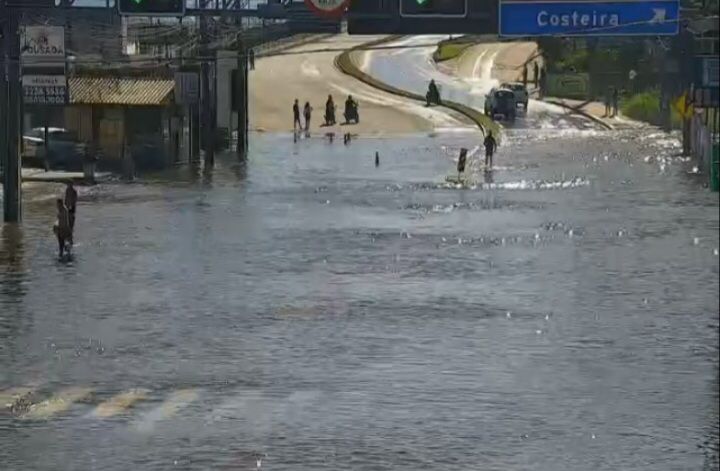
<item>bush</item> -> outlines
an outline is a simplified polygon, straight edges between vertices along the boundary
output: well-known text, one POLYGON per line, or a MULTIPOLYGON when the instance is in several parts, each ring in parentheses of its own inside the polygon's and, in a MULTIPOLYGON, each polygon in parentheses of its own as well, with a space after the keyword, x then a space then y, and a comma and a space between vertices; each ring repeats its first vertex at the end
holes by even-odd
MULTIPOLYGON (((645 92, 634 95, 622 103, 621 110, 624 115, 632 119, 649 123, 655 125, 662 125, 661 104, 660 92, 655 90, 653 91, 645 92)), ((681 117, 673 110, 671 116, 671 122, 674 127, 682 123, 681 117)))

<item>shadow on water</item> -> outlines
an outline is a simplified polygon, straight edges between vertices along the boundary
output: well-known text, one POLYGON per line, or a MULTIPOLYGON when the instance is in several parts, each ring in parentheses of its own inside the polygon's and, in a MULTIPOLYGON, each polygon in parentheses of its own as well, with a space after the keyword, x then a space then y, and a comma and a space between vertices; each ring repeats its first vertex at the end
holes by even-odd
POLYGON ((5 299, 9 299, 11 303, 20 302, 25 293, 23 286, 23 282, 25 275, 23 263, 24 248, 23 241, 23 234, 21 226, 16 224, 2 224, 0 231, 0 278, 2 282, 0 285, 0 290, 3 294, 5 299))
POLYGON ((717 386, 720 382, 720 371, 716 365, 715 374, 711 386, 713 401, 713 407, 708 413, 710 419, 706 437, 701 444, 697 447, 703 450, 704 456, 703 471, 715 471, 720 469, 720 393, 717 386))
POLYGON ((20 333, 23 328, 23 311, 22 304, 26 294, 26 270, 23 262, 24 256, 24 244, 22 228, 16 224, 3 224, 0 228, 0 359, 6 356, 11 356, 8 352, 12 351, 14 340, 20 337, 20 333))

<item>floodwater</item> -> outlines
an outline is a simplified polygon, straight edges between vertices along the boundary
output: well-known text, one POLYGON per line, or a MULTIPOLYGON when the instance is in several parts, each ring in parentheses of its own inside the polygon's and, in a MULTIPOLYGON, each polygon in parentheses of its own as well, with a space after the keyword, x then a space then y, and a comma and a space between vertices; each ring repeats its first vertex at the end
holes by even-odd
MULTIPOLYGON (((392 86, 424 96, 427 91, 430 80, 434 80, 439 88, 442 99, 462 103, 481 111, 484 110, 485 96, 492 88, 501 85, 493 76, 494 61, 497 54, 485 54, 477 58, 475 76, 464 78, 449 73, 438 67, 432 58, 437 43, 447 37, 434 35, 421 35, 402 38, 387 44, 399 47, 398 49, 383 49, 366 52, 359 66, 368 74, 392 86)), ((518 108, 517 121, 504 124, 515 129, 590 129, 601 128, 596 123, 579 115, 570 113, 558 106, 531 98, 527 111, 518 108)))
POLYGON ((718 467, 718 201, 677 157, 677 143, 649 129, 617 132, 556 130, 544 132, 515 131, 503 142, 493 175, 478 174, 466 188, 445 184, 460 146, 475 147, 477 136, 465 134, 354 141, 349 147, 315 138, 294 143, 288 136, 255 135, 247 167, 224 155, 212 172, 182 170, 146 177, 134 184, 109 183, 81 190, 74 262, 58 263, 51 233, 53 192, 42 186, 26 188, 25 221, 21 229, 3 225, 0 240, 0 395, 15 406, 0 416, 0 463, 3 470, 257 470, 476 470, 521 471, 608 470, 710 470, 718 467), (380 168, 373 166, 374 150, 380 151, 380 168))

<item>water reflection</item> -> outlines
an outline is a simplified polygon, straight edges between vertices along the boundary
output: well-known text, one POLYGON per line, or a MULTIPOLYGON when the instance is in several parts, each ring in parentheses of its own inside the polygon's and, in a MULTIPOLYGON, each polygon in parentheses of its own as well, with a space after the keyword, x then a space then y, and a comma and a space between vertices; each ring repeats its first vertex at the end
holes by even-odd
POLYGON ((23 232, 21 226, 17 224, 4 223, 0 228, 0 278, 2 281, 0 288, 1 293, 0 300, 12 303, 19 302, 25 293, 23 285, 24 275, 23 256, 24 258, 23 232))
POLYGON ((491 170, 484 170, 483 175, 485 184, 490 184, 494 183, 493 171, 491 170))
POLYGON ((710 384, 711 395, 712 399, 712 408, 708 411, 709 419, 709 423, 707 435, 701 444, 697 446, 703 450, 705 458, 703 466, 703 471, 717 471, 720 467, 720 392, 717 387, 720 383, 720 371, 716 365, 714 379, 710 384))
MULTIPOLYGON (((11 377, 17 373, 5 361, 15 361, 16 345, 26 327, 25 310, 22 306, 22 302, 26 295, 26 272, 24 264, 24 240, 21 225, 5 223, 0 228, 0 386, 4 376, 11 377)), ((4 405, 0 403, 0 411, 4 405)))
POLYGON ((106 185, 81 201, 79 261, 71 268, 57 266, 48 229, 53 214, 41 208, 28 211, 23 235, 6 228, 2 239, 0 307, 0 392, 38 381, 40 401, 55 398, 53 416, 41 421, 0 421, 0 460, 3 471, 167 469, 255 469, 260 453, 263 468, 275 471, 369 469, 453 471, 485 468, 509 471, 599 470, 700 469, 711 468, 717 454, 717 393, 710 381, 717 378, 717 258, 709 256, 718 246, 717 196, 682 182, 685 174, 675 163, 662 175, 653 167, 602 155, 641 155, 633 138, 624 141, 578 133, 541 141, 509 137, 491 174, 474 173, 476 188, 448 188, 443 182, 456 168, 441 147, 477 146, 473 135, 354 140, 352 149, 313 138, 293 147, 290 135, 255 137, 247 169, 232 155, 219 155, 209 184, 201 167, 129 185, 106 185), (96 402, 69 404, 67 388, 95 388, 96 402), (117 414, 111 421, 88 416, 106 400, 117 414), (112 401, 116 396, 147 389, 147 401, 112 401), (376 169, 370 157, 378 150, 383 164, 376 169))

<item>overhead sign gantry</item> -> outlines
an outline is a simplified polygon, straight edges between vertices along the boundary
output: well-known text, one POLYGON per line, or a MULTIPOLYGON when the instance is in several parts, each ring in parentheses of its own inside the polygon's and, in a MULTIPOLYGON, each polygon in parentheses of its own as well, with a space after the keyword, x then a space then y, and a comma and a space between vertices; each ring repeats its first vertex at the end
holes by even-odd
POLYGON ((182 16, 185 14, 186 4, 185 0, 117 0, 117 4, 119 13, 124 16, 130 16, 134 15, 143 16, 182 16))
POLYGON ((491 34, 497 32, 497 0, 362 0, 351 2, 348 11, 348 33, 353 34, 491 34))

